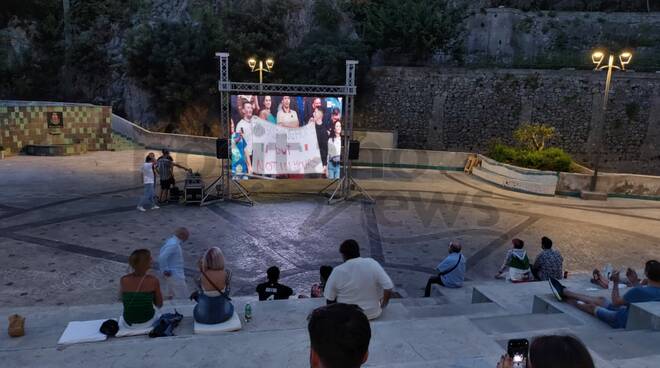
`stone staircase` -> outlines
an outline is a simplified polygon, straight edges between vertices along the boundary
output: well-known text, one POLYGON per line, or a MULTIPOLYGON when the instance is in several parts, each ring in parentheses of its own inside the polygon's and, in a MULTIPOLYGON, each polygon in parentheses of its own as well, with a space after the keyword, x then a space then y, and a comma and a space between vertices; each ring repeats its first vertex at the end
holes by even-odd
POLYGON ((143 149, 144 147, 137 143, 119 134, 113 132, 111 134, 112 142, 113 142, 111 146, 113 151, 122 151, 138 149, 143 149))
MULTIPOLYGON (((556 333, 577 335, 590 348, 599 368, 660 367, 660 332, 648 330, 614 330, 590 316, 553 299, 546 283, 509 284, 499 281, 466 284, 464 288, 456 290, 435 288, 432 298, 412 298, 394 299, 378 320, 373 321, 368 367, 420 367, 492 368, 504 350, 508 339, 556 333)), ((212 335, 193 335, 192 303, 186 301, 167 302, 163 311, 177 310, 185 316, 174 337, 153 339, 143 336, 114 339, 98 343, 58 346, 57 341, 68 321, 113 318, 121 313, 121 304, 60 307, 29 307, 0 310, 0 320, 7 320, 7 314, 18 313, 27 317, 26 336, 12 340, 3 334, 0 338, 0 360, 6 363, 2 367, 97 367, 149 365, 170 367, 308 367, 309 346, 306 317, 315 308, 325 303, 323 299, 303 299, 259 302, 253 297, 234 297, 233 302, 241 317, 246 303, 252 303, 253 320, 244 324, 242 331, 212 335)), ((587 289, 590 284, 582 279, 566 281, 569 287, 587 289)), ((593 293, 607 294, 605 290, 593 293)))

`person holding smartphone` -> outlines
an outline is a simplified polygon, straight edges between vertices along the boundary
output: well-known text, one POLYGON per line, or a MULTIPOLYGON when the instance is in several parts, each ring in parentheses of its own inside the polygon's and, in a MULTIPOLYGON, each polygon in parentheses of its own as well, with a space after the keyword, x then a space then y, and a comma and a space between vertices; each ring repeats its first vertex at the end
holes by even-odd
POLYGON ((530 345, 527 339, 514 339, 509 341, 507 345, 507 354, 503 355, 497 364, 496 368, 595 368, 592 358, 588 350, 580 340, 572 336, 549 335, 536 337, 530 345))

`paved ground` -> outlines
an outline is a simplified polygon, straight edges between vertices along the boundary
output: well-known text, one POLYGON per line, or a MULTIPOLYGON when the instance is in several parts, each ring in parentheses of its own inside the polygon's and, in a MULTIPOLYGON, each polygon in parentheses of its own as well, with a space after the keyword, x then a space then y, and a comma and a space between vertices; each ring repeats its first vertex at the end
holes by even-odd
MULTIPOLYGON (((36 305, 69 305, 109 303, 115 301, 119 277, 127 271, 126 258, 134 248, 147 247, 156 255, 162 242, 176 226, 187 226, 193 235, 185 247, 185 261, 192 287, 196 261, 208 246, 221 246, 234 273, 233 294, 250 295, 270 265, 278 265, 283 271, 283 281, 300 293, 308 293, 309 285, 316 281, 319 265, 339 263, 338 245, 343 239, 354 238, 360 242, 363 253, 382 262, 403 294, 420 297, 426 279, 435 265, 446 253, 446 246, 451 238, 462 238, 468 260, 468 277, 473 280, 491 279, 512 237, 519 237, 526 241, 530 256, 538 254, 541 235, 550 236, 564 256, 568 272, 586 272, 609 261, 618 267, 631 266, 640 268, 645 260, 660 257, 660 202, 613 199, 604 202, 586 202, 572 198, 551 198, 514 193, 495 188, 463 173, 410 170, 359 170, 360 181, 377 200, 375 206, 351 201, 328 207, 324 198, 310 193, 292 194, 261 193, 254 196, 258 203, 254 208, 231 203, 221 203, 205 207, 172 205, 143 214, 134 209, 142 190, 137 168, 144 158, 145 151, 99 152, 73 157, 13 157, 0 162, 0 307, 36 305)), ((210 176, 216 171, 217 159, 179 154, 176 159, 210 176)), ((287 181, 276 184, 286 188, 287 181)))

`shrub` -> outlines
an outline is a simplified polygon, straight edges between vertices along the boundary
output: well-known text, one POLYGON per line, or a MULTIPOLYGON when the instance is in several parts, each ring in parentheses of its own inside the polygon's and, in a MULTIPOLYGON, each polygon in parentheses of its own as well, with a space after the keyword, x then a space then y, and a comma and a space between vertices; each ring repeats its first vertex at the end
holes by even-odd
POLYGON ((560 148, 553 147, 540 151, 508 146, 501 143, 495 143, 488 149, 488 156, 494 160, 522 167, 533 169, 551 171, 562 171, 566 172, 570 171, 572 160, 570 156, 560 148))
POLYGON ((546 141, 555 136, 555 128, 544 124, 535 124, 525 123, 514 131, 514 139, 520 144, 531 150, 535 150, 540 151, 544 149, 546 141))

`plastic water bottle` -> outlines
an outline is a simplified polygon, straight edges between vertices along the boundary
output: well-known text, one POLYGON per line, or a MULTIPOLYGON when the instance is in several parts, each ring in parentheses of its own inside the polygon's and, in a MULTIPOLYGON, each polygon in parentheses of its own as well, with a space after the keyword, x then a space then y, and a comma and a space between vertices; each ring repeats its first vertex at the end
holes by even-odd
POLYGON ((245 311, 244 315, 246 322, 249 322, 251 320, 252 316, 252 308, 250 304, 251 303, 246 303, 245 307, 245 311))

